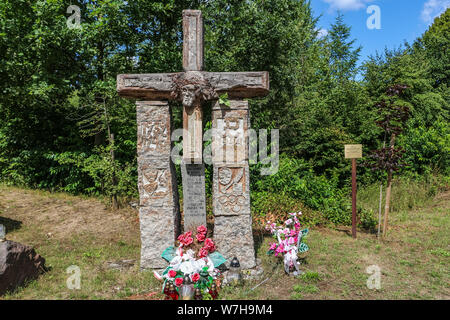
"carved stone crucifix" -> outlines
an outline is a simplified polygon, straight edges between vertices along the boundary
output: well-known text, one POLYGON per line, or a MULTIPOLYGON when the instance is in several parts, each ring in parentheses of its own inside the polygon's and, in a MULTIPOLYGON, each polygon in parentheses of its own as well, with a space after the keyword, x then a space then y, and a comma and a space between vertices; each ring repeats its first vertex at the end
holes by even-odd
POLYGON ((218 99, 219 95, 227 92, 230 99, 243 99, 266 95, 269 91, 269 77, 268 72, 203 72, 203 21, 201 11, 197 10, 183 10, 183 66, 184 72, 176 73, 142 74, 123 74, 117 76, 117 90, 120 96, 130 98, 135 98, 145 101, 159 101, 176 100, 182 102, 183 106, 183 162, 187 165, 182 167, 182 174, 190 177, 190 171, 195 176, 200 177, 199 183, 191 184, 183 182, 185 225, 185 231, 194 229, 197 225, 206 223, 206 215, 204 188, 204 167, 202 163, 202 106, 205 101, 218 99), (197 219, 199 215, 199 208, 193 208, 193 202, 200 202, 201 214, 205 218, 197 219), (187 164, 199 164, 200 168, 193 166, 188 167, 187 164))

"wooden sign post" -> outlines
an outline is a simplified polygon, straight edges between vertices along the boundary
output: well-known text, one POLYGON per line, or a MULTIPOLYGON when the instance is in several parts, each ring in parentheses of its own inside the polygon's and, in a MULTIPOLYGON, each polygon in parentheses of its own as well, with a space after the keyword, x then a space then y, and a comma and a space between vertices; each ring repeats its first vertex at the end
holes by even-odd
POLYGON ((356 182, 356 158, 362 158, 362 145, 358 144, 356 145, 345 145, 345 159, 352 159, 352 234, 353 238, 356 238, 356 193, 357 189, 356 182))

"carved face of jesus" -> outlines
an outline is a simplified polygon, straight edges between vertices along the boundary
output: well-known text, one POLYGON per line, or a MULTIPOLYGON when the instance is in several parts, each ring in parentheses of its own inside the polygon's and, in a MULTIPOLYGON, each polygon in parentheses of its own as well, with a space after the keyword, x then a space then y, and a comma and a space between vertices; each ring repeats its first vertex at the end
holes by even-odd
POLYGON ((182 104, 185 106, 189 107, 193 106, 196 98, 195 90, 195 86, 191 85, 187 85, 182 88, 181 96, 182 104))

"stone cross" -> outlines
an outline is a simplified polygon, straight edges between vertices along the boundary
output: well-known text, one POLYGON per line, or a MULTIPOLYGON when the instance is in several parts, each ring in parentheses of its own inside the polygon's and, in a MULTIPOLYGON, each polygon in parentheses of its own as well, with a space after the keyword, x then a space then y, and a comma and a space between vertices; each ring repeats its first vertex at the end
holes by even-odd
MULTIPOLYGON (((231 105, 230 111, 217 103, 215 109, 218 113, 214 121, 233 125, 228 116, 237 108, 240 117, 237 125, 244 124, 248 130, 248 105, 243 99, 266 95, 269 90, 269 72, 203 72, 203 21, 201 11, 195 10, 183 10, 183 72, 177 73, 142 74, 125 74, 117 76, 117 90, 120 96, 139 99, 137 103, 138 138, 138 165, 140 205, 141 237, 142 241, 141 268, 159 268, 161 264, 156 253, 174 241, 174 237, 180 232, 179 225, 180 216, 177 205, 178 197, 173 165, 170 161, 170 138, 171 134, 169 100, 181 101, 183 105, 183 160, 181 166, 183 178, 184 221, 185 231, 195 229, 198 225, 206 224, 206 216, 204 170, 202 159, 203 105, 205 101, 218 99, 221 94, 228 93, 231 105)), ((214 198, 225 191, 228 198, 241 192, 244 196, 236 198, 240 207, 231 200, 234 206, 228 203, 221 207, 215 206, 215 216, 220 217, 224 214, 228 216, 237 216, 251 233, 251 221, 249 203, 248 162, 248 149, 241 138, 239 148, 239 155, 233 158, 233 166, 229 168, 214 166, 214 178, 216 183, 220 176, 224 182, 233 179, 222 188, 215 190, 214 198), (221 209, 232 207, 232 212, 221 209)), ((224 228, 230 227, 228 217, 223 217, 221 226, 214 233, 214 238, 224 228)), ((230 131, 226 129, 221 136, 226 139, 230 131)), ((215 159, 214 164, 223 163, 215 159)))

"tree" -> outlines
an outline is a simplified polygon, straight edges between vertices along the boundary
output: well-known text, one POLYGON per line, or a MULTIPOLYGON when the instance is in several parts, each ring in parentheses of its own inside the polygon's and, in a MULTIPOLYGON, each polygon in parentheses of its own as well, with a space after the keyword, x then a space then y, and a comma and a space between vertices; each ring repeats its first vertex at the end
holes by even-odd
POLYGON ((376 106, 379 112, 380 118, 376 123, 381 128, 385 138, 382 148, 372 151, 367 158, 365 165, 375 170, 385 171, 387 174, 387 185, 385 201, 385 208, 383 230, 383 236, 386 236, 388 217, 390 206, 391 196, 392 180, 393 172, 397 171, 404 165, 401 161, 402 155, 404 151, 401 147, 395 149, 395 141, 397 136, 403 131, 404 125, 409 117, 409 107, 396 105, 396 98, 402 95, 407 86, 401 85, 394 85, 389 87, 386 93, 388 100, 381 100, 376 106), (389 147, 385 147, 386 138, 389 138, 389 147))
POLYGON ((357 39, 350 40, 351 34, 351 28, 344 23, 344 16, 339 12, 334 24, 332 24, 328 34, 329 61, 331 77, 339 84, 354 79, 358 71, 357 64, 362 47, 360 46, 354 49, 353 48, 357 39))

